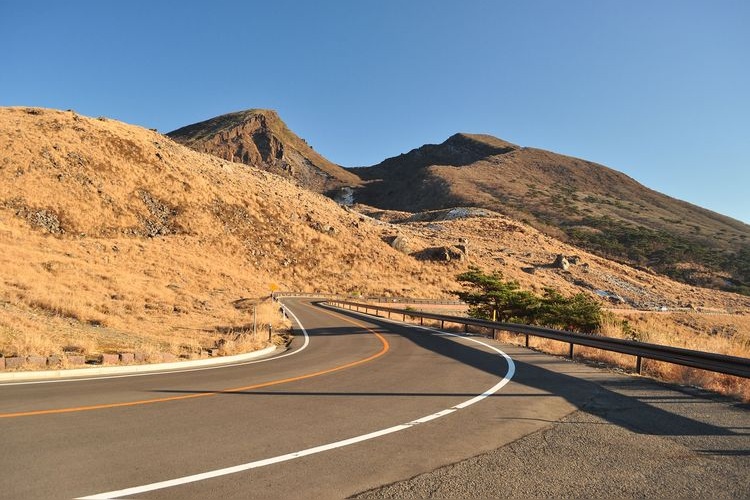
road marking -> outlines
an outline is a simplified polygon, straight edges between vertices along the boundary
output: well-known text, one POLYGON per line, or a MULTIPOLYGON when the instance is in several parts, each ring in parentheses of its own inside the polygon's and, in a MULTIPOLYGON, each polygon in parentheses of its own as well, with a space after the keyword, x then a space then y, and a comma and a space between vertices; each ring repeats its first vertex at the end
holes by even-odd
MULTIPOLYGON (((477 339, 449 333, 422 326, 415 326, 421 329, 439 333, 441 335, 457 337, 482 345, 496 352, 504 358, 509 366, 506 374, 499 382, 482 393, 466 401, 443 410, 406 423, 354 437, 274 457, 216 470, 144 485, 82 497, 76 500, 114 499, 187 484, 241 472, 287 461, 348 446, 411 428, 417 425, 437 419, 474 404, 497 392, 511 380, 515 372, 515 366, 513 360, 505 353, 499 349, 477 339)), ((343 317, 341 318, 353 323, 353 321, 343 317)))
MULTIPOLYGON (((390 346, 386 339, 376 331, 365 327, 369 331, 375 335, 381 343, 381 350, 375 354, 359 360, 312 373, 241 387, 231 388, 215 391, 134 401, 75 407, 41 410, 0 414, 0 418, 12 418, 88 411, 159 403, 213 396, 220 394, 238 392, 262 388, 307 379, 350 368, 373 360, 383 355, 389 350, 390 346)), ((309 340, 309 336, 297 317, 289 311, 302 330, 306 339, 305 348, 309 340)), ((284 356, 294 354, 290 353, 284 356)))

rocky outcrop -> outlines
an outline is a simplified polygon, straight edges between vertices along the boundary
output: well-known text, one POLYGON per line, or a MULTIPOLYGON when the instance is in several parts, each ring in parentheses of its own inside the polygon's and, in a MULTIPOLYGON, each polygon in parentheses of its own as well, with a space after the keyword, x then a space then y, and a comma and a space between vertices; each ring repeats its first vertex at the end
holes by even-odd
POLYGON ((166 134, 172 139, 197 151, 213 155, 229 161, 257 167, 294 180, 303 187, 317 192, 326 193, 337 190, 344 186, 355 186, 360 182, 358 177, 326 159, 311 148, 306 142, 291 131, 279 117, 275 111, 254 109, 220 116, 173 131, 166 134))

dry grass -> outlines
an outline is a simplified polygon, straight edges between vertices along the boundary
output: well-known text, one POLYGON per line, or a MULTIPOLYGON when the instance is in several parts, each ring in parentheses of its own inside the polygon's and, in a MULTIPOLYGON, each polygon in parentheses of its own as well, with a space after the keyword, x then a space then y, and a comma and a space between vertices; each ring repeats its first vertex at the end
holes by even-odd
MULTIPOLYGON (((624 317, 607 316, 600 333, 609 337, 631 339, 636 336, 640 341, 736 356, 750 358, 750 343, 748 334, 750 323, 750 317, 745 315, 716 315, 677 313, 664 314, 648 313, 633 313, 624 317), (623 335, 622 319, 627 319, 633 329, 630 335, 623 335), (732 335, 717 336, 716 331, 740 331, 745 332, 732 335)), ((750 403, 750 383, 747 379, 645 359, 642 364, 642 374, 669 382, 700 387, 750 403)), ((629 355, 580 346, 574 346, 574 355, 576 359, 595 362, 633 372, 635 368, 635 358, 629 355)), ((569 356, 569 343, 529 336, 529 348, 559 356, 569 356)), ((525 346, 525 336, 509 332, 495 331, 495 339, 506 344, 525 346)), ((444 330, 459 333, 465 331, 462 325, 445 323, 444 330)), ((419 305, 413 308, 446 314, 439 310, 442 306, 419 305)), ((440 328, 440 321, 425 319, 423 325, 440 328)), ((420 319, 406 315, 406 321, 413 324, 420 324, 420 319)), ((479 334, 488 335, 492 333, 489 329, 480 329, 479 334)), ((393 319, 401 319, 400 315, 391 314, 393 319)), ((473 326, 470 331, 477 331, 473 326)))
MULTIPOLYGON (((83 346, 86 353, 139 349, 157 354, 164 351, 189 357, 214 346, 231 331, 239 331, 253 319, 248 311, 234 306, 239 299, 268 297, 273 287, 308 291, 440 295, 452 280, 441 272, 443 266, 417 262, 393 249, 381 240, 386 228, 342 210, 331 200, 298 188, 275 175, 194 152, 154 132, 108 120, 89 119, 68 112, 0 108, 0 354, 59 353, 69 346, 83 346)), ((241 348, 256 339, 230 339, 241 348)))
MULTIPOLYGON (((579 251, 516 221, 504 217, 393 225, 345 211, 324 197, 302 190, 274 175, 189 150, 156 133, 110 120, 102 121, 47 109, 31 115, 23 109, 0 109, 0 354, 50 354, 73 350, 89 354, 111 351, 144 351, 159 360, 161 351, 194 358, 223 340, 226 352, 256 347, 261 340, 249 335, 252 312, 238 304, 267 297, 273 289, 400 296, 445 297, 458 286, 452 278, 473 263, 489 271, 498 270, 536 292, 549 285, 570 294, 581 290, 574 281, 668 304, 688 302, 701 306, 750 310, 750 299, 687 286, 579 251), (469 261, 442 263, 421 261, 392 249, 384 240, 400 232, 408 237, 415 250, 456 243, 461 236, 470 238, 469 261), (578 254, 588 266, 572 266, 568 272, 541 267, 533 276, 520 270, 524 265, 550 263, 556 253, 578 254), (634 291, 616 289, 618 283, 628 284, 634 291)), ((663 343, 695 342, 694 348, 747 354, 747 323, 735 318, 719 325, 720 316, 697 316, 685 325, 685 315, 634 315, 630 322, 638 332, 666 331, 663 343), (730 344, 719 346, 733 330, 730 344)), ((273 305, 263 302, 256 322, 283 332, 284 326, 273 305)))

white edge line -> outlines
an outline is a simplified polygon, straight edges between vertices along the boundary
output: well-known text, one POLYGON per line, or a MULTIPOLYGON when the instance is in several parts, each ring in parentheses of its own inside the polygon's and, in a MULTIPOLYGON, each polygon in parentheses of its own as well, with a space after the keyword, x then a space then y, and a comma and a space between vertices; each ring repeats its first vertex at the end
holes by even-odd
MULTIPOLYGON (((443 335, 462 338, 485 346, 501 355, 506 361, 508 365, 508 370, 505 376, 499 382, 482 393, 468 400, 449 408, 406 423, 354 437, 274 457, 216 470, 119 490, 96 494, 79 498, 76 500, 89 500, 114 499, 129 495, 134 495, 209 479, 249 470, 283 462, 306 456, 344 447, 404 430, 437 419, 474 404, 497 392, 511 380, 515 372, 515 365, 512 359, 503 351, 480 340, 450 333, 423 326, 409 325, 443 335)), ((294 314, 288 311, 305 334, 305 339, 309 338, 306 331, 294 314)))
MULTIPOLYGON (((190 368, 171 368, 159 364, 147 365, 137 365, 130 367, 112 367, 103 369, 144 369, 142 373, 132 373, 117 375, 105 375, 95 376, 75 375, 75 370, 61 370, 62 374, 59 379, 36 380, 0 383, 0 387, 11 386, 91 381, 135 377, 162 375, 184 373, 227 368, 255 364, 283 358, 297 353, 305 349, 309 343, 309 337, 297 318, 285 305, 281 304, 286 313, 292 316, 300 327, 304 335, 304 343, 300 348, 288 353, 259 360, 249 361, 232 361, 233 356, 223 358, 218 358, 213 366, 190 368)), ((273 353, 277 348, 273 345, 261 350, 235 356, 252 357, 250 359, 273 353)), ((96 375, 95 368, 81 370, 91 375, 96 375)), ((192 362, 167 363, 161 364, 175 366, 192 362)), ((24 372, 17 372, 23 375, 24 372)))

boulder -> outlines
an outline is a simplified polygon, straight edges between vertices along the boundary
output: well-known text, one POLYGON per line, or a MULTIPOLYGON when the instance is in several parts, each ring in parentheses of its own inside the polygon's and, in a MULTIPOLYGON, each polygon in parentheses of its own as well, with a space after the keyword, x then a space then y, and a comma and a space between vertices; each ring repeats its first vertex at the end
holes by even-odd
POLYGON ((396 235, 391 241, 389 245, 400 252, 407 254, 410 252, 410 244, 409 239, 402 235, 396 235))
POLYGON ((568 270, 570 266, 569 262, 565 256, 561 254, 558 254, 555 260, 552 265, 552 267, 564 270, 568 270))
POLYGON ((459 238, 458 244, 454 246, 463 253, 466 258, 468 258, 469 254, 468 243, 468 239, 466 238, 459 238))
POLYGON ((466 259, 466 256, 462 250, 455 246, 441 246, 439 247, 433 247, 427 248, 415 254, 415 257, 422 260, 428 260, 442 262, 449 262, 452 260, 462 261, 466 259))

